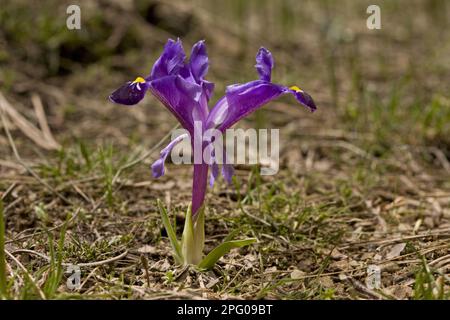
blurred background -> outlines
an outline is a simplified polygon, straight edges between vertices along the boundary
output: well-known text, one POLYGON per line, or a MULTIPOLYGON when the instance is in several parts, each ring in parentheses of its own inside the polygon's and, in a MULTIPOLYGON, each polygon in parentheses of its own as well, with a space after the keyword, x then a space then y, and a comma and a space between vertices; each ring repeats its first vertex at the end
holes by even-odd
MULTIPOLYGON (((0 136, 0 189, 7 208, 9 238, 65 219, 65 212, 75 208, 55 196, 55 191, 84 206, 85 215, 73 232, 90 246, 99 234, 106 237, 135 233, 121 243, 130 246, 160 240, 154 200, 159 196, 176 206, 187 204, 190 198, 190 169, 186 166, 169 166, 169 172, 162 180, 152 181, 149 166, 157 153, 124 171, 120 180, 114 179, 118 171, 156 145, 177 122, 154 97, 149 94, 139 106, 130 108, 112 104, 106 97, 122 83, 148 74, 168 38, 181 38, 188 54, 193 43, 206 39, 210 64, 207 79, 217 84, 212 103, 222 96, 227 85, 256 79, 255 56, 259 47, 264 46, 273 52, 275 63, 272 79, 276 83, 299 86, 314 98, 319 109, 312 114, 298 106, 292 97, 285 96, 259 110, 237 126, 280 129, 281 155, 280 173, 276 176, 264 178, 256 197, 253 190, 254 170, 244 167, 236 169, 244 195, 220 182, 209 201, 212 221, 207 234, 219 234, 229 227, 254 224, 252 233, 267 231, 280 246, 269 249, 263 265, 285 270, 297 268, 312 273, 321 254, 304 250, 292 258, 285 252, 302 241, 312 241, 325 247, 348 241, 375 239, 430 230, 448 230, 450 216, 450 2, 446 0, 349 1, 247 0, 208 1, 104 0, 65 1, 0 0, 0 107, 5 115, 0 136), (244 198, 247 211, 274 223, 277 232, 252 219, 242 223, 232 209, 244 198), (81 7, 81 30, 68 30, 66 9, 71 3, 81 7), (369 30, 366 25, 367 7, 375 3, 381 8, 381 29, 369 30), (31 178, 23 164, 31 168, 56 190, 50 190, 31 178), (23 163, 13 154, 11 139, 3 132, 6 124, 23 163), (220 214, 227 215, 227 227, 215 218, 220 214), (115 217, 117 224, 110 226, 111 216, 115 217)), ((365 250, 347 247, 341 250, 359 262, 373 257, 369 249, 364 259, 357 255, 365 250)), ((89 258, 73 248, 67 256, 89 258)), ((299 297, 317 296, 317 291, 305 294, 304 286, 299 297)), ((328 265, 320 271, 337 271, 328 265)), ((287 296, 285 290, 273 295, 287 296)))
MULTIPOLYGON (((145 107, 126 109, 110 104, 105 97, 120 84, 141 75, 146 76, 168 38, 182 38, 186 52, 199 39, 206 39, 211 64, 208 79, 216 83, 215 99, 222 95, 226 85, 255 79, 254 58, 258 47, 265 46, 275 54, 274 82, 301 86, 314 97, 319 107, 317 114, 311 115, 305 112, 273 105, 260 114, 261 120, 273 119, 272 113, 293 113, 302 134, 308 133, 316 120, 324 130, 342 129, 357 134, 376 132, 378 138, 387 140, 401 138, 406 142, 439 146, 448 155, 448 133, 445 128, 449 118, 448 98, 449 80, 449 6, 446 0, 378 1, 381 11, 381 30, 369 30, 366 26, 368 1, 270 1, 266 0, 194 1, 78 1, 81 11, 81 30, 68 30, 66 26, 66 9, 71 1, 3 1, 0 11, 0 91, 12 101, 20 102, 16 107, 27 115, 31 106, 30 95, 35 92, 43 101, 51 128, 62 137, 61 143, 74 138, 107 139, 116 136, 115 142, 124 142, 128 139, 149 139, 147 130, 158 129, 164 132, 174 123, 167 112, 151 98, 146 98, 145 107)), ((293 103, 287 97, 281 103, 293 103)))

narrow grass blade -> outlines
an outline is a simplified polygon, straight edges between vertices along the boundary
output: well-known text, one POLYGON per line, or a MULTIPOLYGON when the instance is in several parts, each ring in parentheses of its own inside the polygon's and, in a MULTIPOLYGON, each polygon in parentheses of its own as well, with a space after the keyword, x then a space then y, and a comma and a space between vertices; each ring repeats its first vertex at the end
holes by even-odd
POLYGON ((62 279, 63 271, 62 267, 64 247, 64 243, 68 225, 71 219, 71 215, 69 213, 61 230, 57 250, 55 255, 53 236, 49 233, 50 259, 50 270, 49 275, 44 287, 44 291, 47 298, 53 298, 57 291, 59 285, 62 279))
POLYGON ((232 241, 236 235, 237 236, 240 233, 242 228, 240 228, 242 227, 238 228, 230 232, 223 240, 223 242, 225 242, 232 241))
POLYGON ((158 198, 157 203, 162 219, 163 223, 171 244, 174 253, 174 257, 178 263, 182 264, 183 262, 182 253, 180 245, 177 239, 176 234, 171 224, 166 210, 164 206, 160 200, 158 198))
POLYGON ((200 263, 198 267, 202 269, 211 269, 218 260, 232 249, 241 247, 249 245, 257 241, 255 238, 249 238, 249 239, 229 241, 225 242, 218 246, 209 253, 200 263))
POLYGON ((4 248, 5 238, 5 226, 4 219, 3 202, 0 198, 0 296, 6 298, 7 294, 7 290, 6 269, 6 261, 4 248))

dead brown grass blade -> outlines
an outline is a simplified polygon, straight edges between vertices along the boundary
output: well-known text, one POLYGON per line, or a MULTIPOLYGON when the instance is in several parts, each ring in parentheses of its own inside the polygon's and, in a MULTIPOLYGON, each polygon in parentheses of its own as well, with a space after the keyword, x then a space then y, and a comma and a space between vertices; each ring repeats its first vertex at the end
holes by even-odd
MULTIPOLYGON (((39 146, 45 149, 50 150, 55 150, 60 148, 60 145, 52 138, 50 133, 51 139, 48 139, 45 132, 42 132, 32 124, 23 116, 8 102, 4 96, 0 92, 0 108, 24 134, 39 146)), ((42 117, 45 117, 45 113, 44 115, 40 114, 42 115, 38 115, 39 121, 41 122, 43 121, 42 117)))

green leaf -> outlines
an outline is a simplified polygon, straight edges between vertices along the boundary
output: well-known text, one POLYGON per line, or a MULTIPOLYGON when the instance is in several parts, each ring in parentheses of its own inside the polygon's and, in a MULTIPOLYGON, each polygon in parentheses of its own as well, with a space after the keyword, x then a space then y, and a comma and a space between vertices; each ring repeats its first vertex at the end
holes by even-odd
POLYGON ((234 230, 229 233, 223 240, 223 242, 227 242, 233 240, 234 237, 241 232, 242 227, 239 228, 234 230))
POLYGON ((175 260, 179 263, 182 264, 184 259, 183 258, 181 248, 176 236, 176 234, 171 224, 166 210, 164 206, 160 200, 158 198, 157 203, 162 218, 163 224, 164 226, 170 241, 173 251, 175 260))
POLYGON ((232 249, 234 248, 238 248, 249 245, 257 241, 257 238, 248 238, 248 239, 228 241, 221 244, 211 251, 200 263, 198 267, 202 269, 211 269, 218 260, 232 249))
POLYGON ((182 252, 185 264, 190 264, 197 265, 201 260, 203 255, 204 239, 204 212, 203 208, 201 208, 198 215, 196 216, 195 221, 192 217, 191 205, 190 204, 187 210, 185 224, 182 237, 181 244, 182 252))
POLYGON ((185 218, 185 222, 181 240, 181 249, 185 264, 194 264, 194 250, 195 243, 194 240, 194 233, 193 226, 191 209, 191 205, 189 205, 185 218))
POLYGON ((194 236, 194 240, 196 251, 196 260, 195 264, 198 264, 201 260, 203 256, 203 252, 205 239, 204 222, 205 218, 204 211, 204 206, 202 206, 199 210, 198 214, 195 220, 193 227, 194 236))

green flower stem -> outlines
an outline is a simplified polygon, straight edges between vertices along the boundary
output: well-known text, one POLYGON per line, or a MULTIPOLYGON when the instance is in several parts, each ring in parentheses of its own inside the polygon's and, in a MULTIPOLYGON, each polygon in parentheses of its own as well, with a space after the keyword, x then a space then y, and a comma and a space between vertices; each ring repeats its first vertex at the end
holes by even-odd
MULTIPOLYGON (((230 240, 232 236, 226 238, 226 241, 212 250, 204 259, 203 253, 205 238, 204 222, 205 216, 204 211, 204 207, 200 208, 196 217, 192 217, 191 204, 187 209, 185 222, 182 237, 180 243, 177 239, 176 234, 171 224, 166 210, 160 200, 157 201, 162 220, 171 244, 173 250, 173 254, 177 263, 183 265, 194 265, 202 269, 211 269, 220 258, 229 252, 232 248, 238 248, 249 245, 257 241, 255 238, 251 238, 240 240, 230 240)), ((235 232, 231 233, 234 237, 235 232)))

